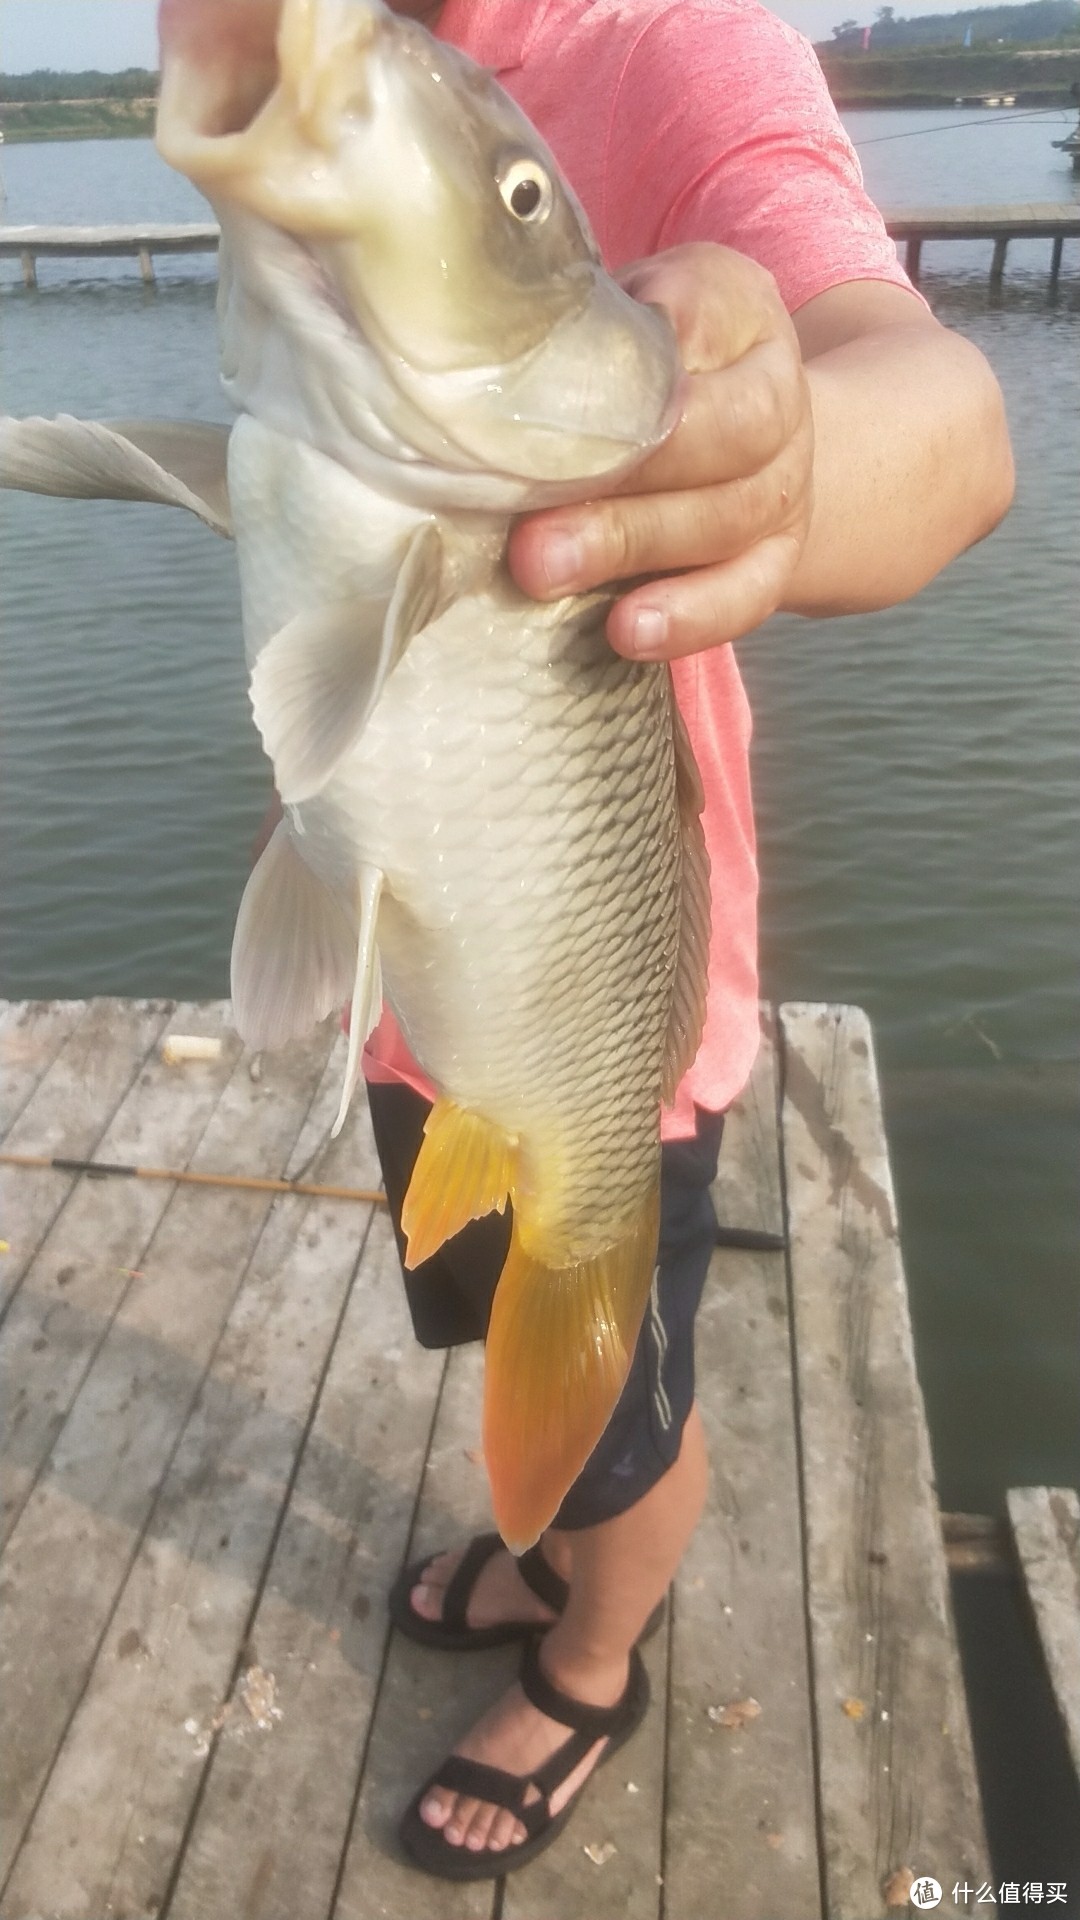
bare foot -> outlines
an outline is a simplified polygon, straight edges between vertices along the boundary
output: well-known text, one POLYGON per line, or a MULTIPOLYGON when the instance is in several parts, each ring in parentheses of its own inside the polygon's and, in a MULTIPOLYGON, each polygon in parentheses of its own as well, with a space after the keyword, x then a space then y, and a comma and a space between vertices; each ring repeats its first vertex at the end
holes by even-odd
MULTIPOLYGON (((455 1748, 455 1753, 523 1777, 529 1777, 572 1737, 567 1727, 548 1718, 527 1700, 520 1686, 515 1684, 477 1723, 455 1748)), ((447 1843, 474 1851, 501 1851, 526 1839, 526 1828, 507 1809, 436 1786, 424 1796, 419 1813, 426 1824, 441 1831, 447 1843)), ((573 1698, 608 1707, 620 1700, 627 1683, 628 1666, 625 1661, 613 1667, 576 1673, 572 1687, 568 1679, 553 1672, 550 1678, 573 1698)), ((607 1743, 602 1737, 594 1745, 550 1797, 550 1813, 555 1816, 592 1772, 607 1743)), ((533 1804, 540 1796, 533 1786, 526 1795, 526 1804, 533 1804)))
MULTIPOLYGON (((501 1547, 485 1564, 475 1582, 466 1610, 466 1622, 469 1627, 480 1628, 511 1622, 550 1624, 558 1617, 554 1611, 535 1595, 520 1574, 515 1557, 501 1547)), ((421 1618, 434 1622, 441 1620, 445 1590, 463 1555, 463 1550, 440 1553, 425 1567, 422 1581, 410 1590, 410 1605, 421 1618)))

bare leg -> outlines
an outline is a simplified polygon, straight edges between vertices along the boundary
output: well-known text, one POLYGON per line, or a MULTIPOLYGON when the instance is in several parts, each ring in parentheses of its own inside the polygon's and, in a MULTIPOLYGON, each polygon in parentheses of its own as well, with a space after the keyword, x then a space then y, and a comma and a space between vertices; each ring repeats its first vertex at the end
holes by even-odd
MULTIPOLYGON (((576 1699, 603 1707, 615 1704, 626 1686, 630 1651, 650 1613, 669 1586, 703 1506, 708 1476, 703 1429, 695 1406, 684 1429, 680 1455, 668 1472, 637 1504, 615 1519, 559 1538, 571 1543, 570 1594, 564 1614, 543 1638, 540 1663, 555 1685, 576 1699)), ((532 1707, 516 1684, 470 1731, 454 1751, 519 1775, 531 1773, 566 1741, 567 1730, 532 1707)), ((523 1827, 506 1811, 438 1787, 426 1796, 420 1811, 427 1824, 443 1830, 446 1841, 476 1850, 499 1850, 526 1837, 523 1827)), ((556 1813, 594 1767, 605 1743, 599 1740, 551 1801, 556 1813)))

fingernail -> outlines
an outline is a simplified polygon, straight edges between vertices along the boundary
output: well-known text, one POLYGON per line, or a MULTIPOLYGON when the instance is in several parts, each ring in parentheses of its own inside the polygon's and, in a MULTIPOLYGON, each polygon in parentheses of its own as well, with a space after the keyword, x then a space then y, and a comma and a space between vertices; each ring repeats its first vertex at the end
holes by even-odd
POLYGON ((572 586, 580 576, 584 565, 584 548, 579 538, 570 532, 562 531, 553 531, 546 536, 541 551, 541 560, 546 583, 549 589, 560 590, 572 586))
POLYGON ((654 657, 664 651, 668 633, 668 619, 665 613, 655 608, 642 608, 635 613, 629 635, 629 650, 639 657, 654 657))

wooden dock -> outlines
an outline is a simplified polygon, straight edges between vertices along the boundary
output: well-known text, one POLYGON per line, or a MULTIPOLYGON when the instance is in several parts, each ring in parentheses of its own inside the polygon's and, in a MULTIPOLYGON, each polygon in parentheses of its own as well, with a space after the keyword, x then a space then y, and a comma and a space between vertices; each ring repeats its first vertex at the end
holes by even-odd
POLYGON ((85 226, 0 226, 0 258, 19 258, 26 288, 37 288, 37 260, 42 257, 126 257, 138 259, 144 282, 154 282, 153 256, 218 252, 219 228, 215 222, 178 224, 142 223, 131 225, 85 226))
MULTIPOLYGON (((885 212, 886 228, 895 239, 905 241, 905 267, 915 283, 919 280, 923 242, 934 240, 980 240, 993 243, 990 273, 991 285, 1001 285, 1010 240, 1043 237, 1051 240, 1050 285, 1056 285, 1061 271, 1065 238, 1080 236, 1080 209, 1073 202, 1000 206, 946 207, 885 212)), ((144 282, 154 281, 153 257, 172 254, 217 252, 220 231, 214 223, 179 225, 149 225, 90 227, 0 226, 0 257, 20 258, 25 286, 37 287, 37 262, 40 257, 129 257, 138 259, 144 282)))
POLYGON ((1065 238, 1080 237, 1080 206, 1072 204, 1035 203, 1022 205, 947 207, 886 212, 884 217, 891 237, 905 241, 905 268, 915 285, 919 283, 923 243, 932 240, 979 240, 993 242, 989 279, 992 287, 1001 286, 1009 241, 1023 239, 1051 239, 1050 285, 1055 287, 1060 276, 1065 238))
MULTIPOLYGON (((789 1004, 768 1015, 753 1080, 728 1121, 716 1194, 721 1225, 781 1236, 785 1251, 717 1250, 699 1323, 699 1375, 712 1459, 711 1503, 680 1572, 664 1629, 646 1649, 655 1703, 636 1739, 597 1777, 560 1842, 506 1885, 453 1886, 420 1878, 402 1862, 393 1830, 410 1792, 514 1669, 512 1653, 451 1657, 419 1649, 388 1630, 385 1595, 400 1564, 485 1524, 485 1479, 477 1458, 479 1351, 426 1352, 412 1342, 386 1210, 367 1202, 5 1166, 0 1251, 7 1428, 1 1583, 5 1605, 2 1920, 417 1920, 702 1920, 863 1920, 906 1908, 911 1875, 935 1874, 950 1916, 954 1882, 984 1883, 988 1870, 868 1021, 858 1009, 789 1004)), ((371 1187, 379 1176, 364 1105, 330 1143, 345 1044, 329 1027, 312 1043, 254 1059, 242 1053, 222 1005, 107 1000, 0 1005, 3 1153, 371 1187), (220 1057, 169 1066, 161 1045, 174 1032, 221 1039, 220 1057)), ((1064 1509, 1020 1515, 1053 1560, 1064 1509)))

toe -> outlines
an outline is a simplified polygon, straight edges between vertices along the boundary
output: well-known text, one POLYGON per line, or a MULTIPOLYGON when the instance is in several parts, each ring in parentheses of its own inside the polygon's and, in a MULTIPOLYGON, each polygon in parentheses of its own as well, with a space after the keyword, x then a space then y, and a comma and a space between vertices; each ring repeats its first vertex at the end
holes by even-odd
POLYGON ((437 1829, 445 1828, 455 1805, 456 1796, 451 1792, 435 1787, 424 1796, 419 1809, 420 1815, 426 1824, 437 1829))
POLYGON ((410 1591, 410 1606, 420 1617, 436 1623, 441 1619, 445 1590, 454 1569, 455 1557, 450 1551, 439 1554, 424 1566, 419 1581, 410 1591))
POLYGON ((500 1809, 496 1812, 487 1840, 488 1848, 493 1851, 501 1851, 523 1838, 525 1830, 510 1812, 505 1809, 500 1809))
POLYGON ((465 1839, 465 1844, 471 1851, 481 1851, 487 1847, 489 1838, 498 1813, 497 1807, 489 1803, 484 1803, 479 1806, 470 1823, 465 1839))
POLYGON ((457 1795, 452 1812, 443 1830, 444 1836, 451 1844, 460 1845, 464 1842, 474 1817, 479 1809, 480 1803, 474 1798, 457 1795))
POLYGON ((427 1583, 426 1579, 410 1590, 410 1606, 417 1615, 426 1620, 436 1622, 441 1618, 443 1599, 443 1589, 427 1583))

